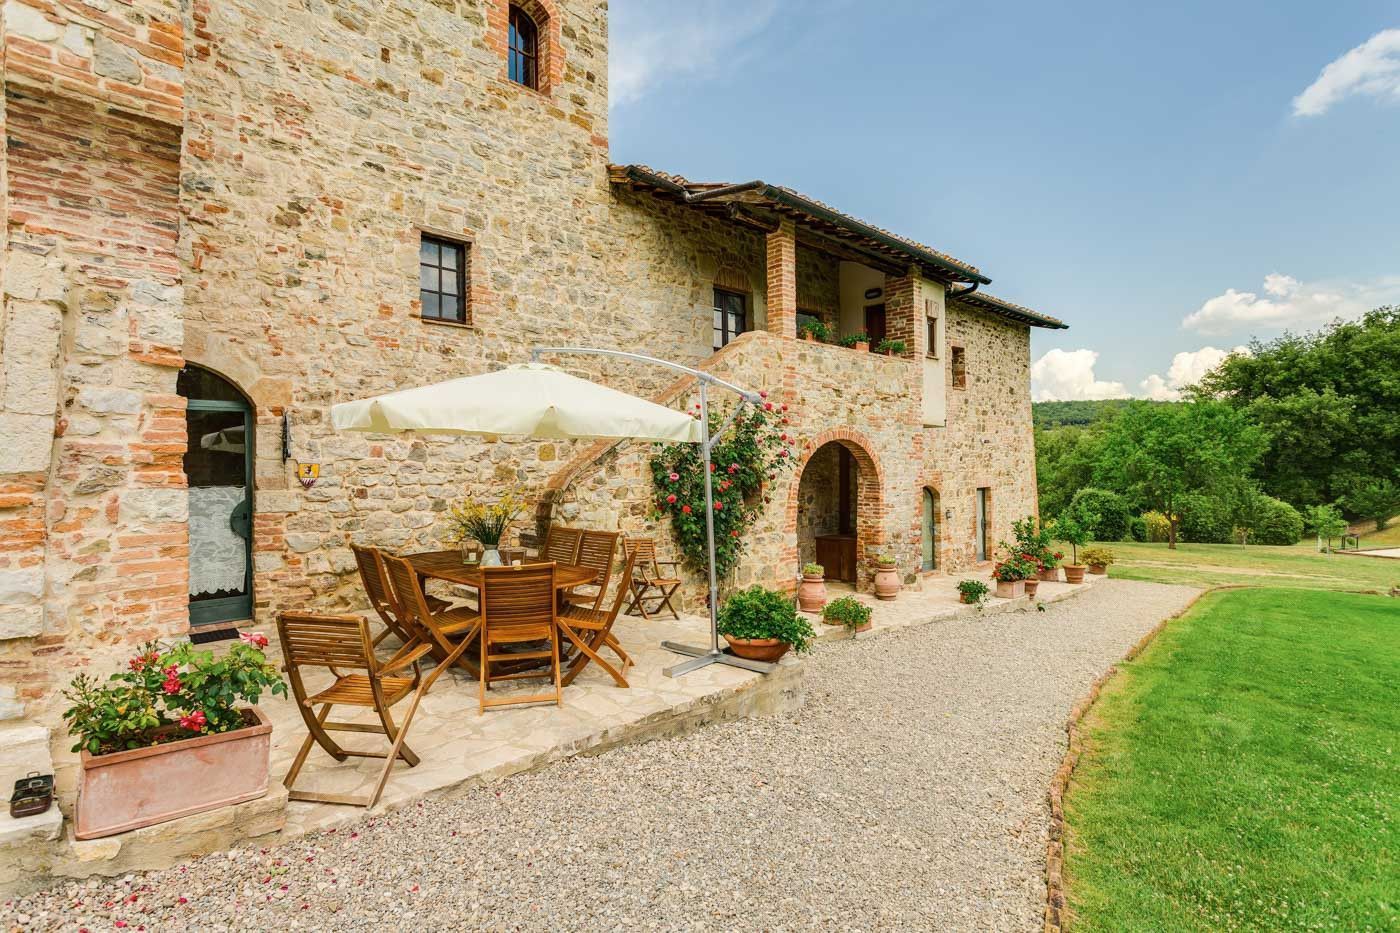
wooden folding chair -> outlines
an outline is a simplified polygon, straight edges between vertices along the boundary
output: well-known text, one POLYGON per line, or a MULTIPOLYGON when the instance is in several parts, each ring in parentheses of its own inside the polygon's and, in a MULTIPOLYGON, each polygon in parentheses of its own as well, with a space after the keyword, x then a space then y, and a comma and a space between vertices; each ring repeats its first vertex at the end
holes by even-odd
POLYGON ((441 662, 452 656, 455 662, 476 677, 479 671, 469 652, 461 651, 479 635, 481 621, 479 612, 466 606, 453 606, 438 612, 432 611, 417 573, 410 562, 404 559, 381 554, 381 559, 392 588, 399 620, 422 641, 431 646, 432 653, 441 662))
POLYGON ((628 667, 633 666, 634 662, 611 632, 629 592, 627 581, 631 579, 637 557, 635 551, 628 558, 611 608, 607 611, 572 605, 560 615, 560 623, 563 633, 578 650, 564 674, 563 685, 568 686, 590 662, 596 663, 611 675, 619 687, 629 687, 624 675, 628 667), (605 646, 617 654, 622 664, 621 672, 599 655, 599 651, 605 646))
POLYGON ((356 615, 325 615, 303 612, 285 612, 278 615, 277 625, 287 674, 297 706, 309 731, 283 782, 290 799, 368 807, 378 803, 395 761, 402 760, 413 768, 421 759, 404 741, 422 698, 452 658, 423 677, 419 661, 431 652, 430 645, 413 638, 383 664, 375 656, 368 620, 356 615), (382 758, 386 760, 372 793, 366 797, 295 790, 294 784, 314 742, 339 762, 349 757, 382 758), (384 734, 392 743, 387 753, 344 749, 328 734, 333 731, 384 734), (331 709, 338 704, 373 709, 379 720, 379 725, 329 720, 331 709), (301 672, 308 667, 327 668, 336 678, 330 686, 309 696, 301 672), (395 724, 390 708, 407 697, 411 699, 401 724, 395 724), (401 676, 410 667, 413 676, 401 676))
POLYGON ((679 614, 670 600, 683 583, 676 572, 678 562, 659 560, 656 555, 655 539, 626 537, 623 541, 624 552, 630 560, 635 555, 636 559, 633 572, 627 580, 633 596, 626 609, 628 615, 638 613, 649 622, 652 613, 659 613, 663 607, 670 610, 675 618, 679 620, 679 614), (670 575, 662 575, 661 566, 670 566, 670 575), (655 604, 649 611, 646 606, 646 600, 654 600, 655 604))
POLYGON ((598 609, 602 604, 613 572, 618 539, 621 535, 615 532, 583 531, 576 565, 595 571, 595 578, 588 583, 574 588, 567 593, 568 602, 591 609, 598 609))
POLYGON ((481 600, 480 676, 479 691, 480 713, 491 707, 552 701, 562 707, 562 691, 555 577, 555 563, 538 564, 482 569, 481 600), (520 671, 516 662, 548 659, 554 688, 552 692, 486 699, 491 682, 546 676, 538 670, 520 671), (502 647, 548 640, 548 649, 501 651, 502 647), (510 665, 509 672, 495 673, 492 665, 510 665))
POLYGON ((578 563, 579 551, 583 533, 581 529, 551 525, 547 533, 545 545, 541 560, 560 564, 573 565, 578 563))
MULTIPOLYGON (((399 618, 399 612, 383 564, 382 553, 379 549, 351 544, 351 549, 356 561, 363 588, 372 608, 385 625, 385 629, 375 636, 373 643, 377 646, 390 633, 396 635, 403 644, 407 644, 415 636, 399 618)), ((450 607, 452 603, 432 596, 426 596, 428 607, 432 612, 440 612, 450 607)))

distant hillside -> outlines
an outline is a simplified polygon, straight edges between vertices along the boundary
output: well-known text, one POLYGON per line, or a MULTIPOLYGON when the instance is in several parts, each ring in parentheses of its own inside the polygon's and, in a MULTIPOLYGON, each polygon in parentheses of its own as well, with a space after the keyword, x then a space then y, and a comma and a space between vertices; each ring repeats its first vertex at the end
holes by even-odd
POLYGON ((1129 399, 1110 399, 1105 400, 1037 402, 1033 403, 1033 419, 1036 427, 1083 426, 1114 415, 1133 400, 1129 399))

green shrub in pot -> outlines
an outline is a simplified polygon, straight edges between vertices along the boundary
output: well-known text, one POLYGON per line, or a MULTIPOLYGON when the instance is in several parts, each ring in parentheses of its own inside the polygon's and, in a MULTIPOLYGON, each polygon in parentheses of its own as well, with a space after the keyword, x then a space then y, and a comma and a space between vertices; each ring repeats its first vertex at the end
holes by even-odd
POLYGON ((760 585, 755 585, 730 596, 718 612, 717 626, 719 634, 738 639, 776 639, 792 646, 794 651, 800 653, 809 652, 815 633, 809 622, 800 616, 791 597, 760 585))

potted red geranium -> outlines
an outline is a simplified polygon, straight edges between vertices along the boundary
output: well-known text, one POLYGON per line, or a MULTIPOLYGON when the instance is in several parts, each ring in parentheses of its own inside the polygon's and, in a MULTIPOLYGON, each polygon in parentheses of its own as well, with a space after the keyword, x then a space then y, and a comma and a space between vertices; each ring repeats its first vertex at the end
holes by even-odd
POLYGON ((993 576, 996 582, 996 596, 1000 598, 1017 598, 1025 594, 1024 581, 1035 573, 1037 565, 1034 559, 1025 554, 1012 551, 1009 556, 995 565, 993 571, 993 576))
POLYGON ((98 838, 259 797, 267 793, 271 722, 255 705, 264 691, 286 695, 286 685, 263 651, 269 640, 261 633, 246 633, 220 656, 186 642, 169 647, 151 641, 104 685, 85 674, 78 675, 64 694, 73 704, 63 715, 77 743, 72 750, 81 754, 74 834, 80 839, 98 838))

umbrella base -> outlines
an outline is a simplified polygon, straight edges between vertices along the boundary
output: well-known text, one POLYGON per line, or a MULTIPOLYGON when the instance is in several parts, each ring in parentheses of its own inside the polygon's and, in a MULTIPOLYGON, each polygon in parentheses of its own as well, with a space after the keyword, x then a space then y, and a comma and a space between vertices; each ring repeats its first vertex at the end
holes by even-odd
POLYGON ((661 647, 673 652, 689 656, 692 659, 662 670, 666 676, 675 678, 716 663, 765 674, 775 670, 778 664, 751 660, 735 656, 714 648, 697 647, 664 640, 661 647))

